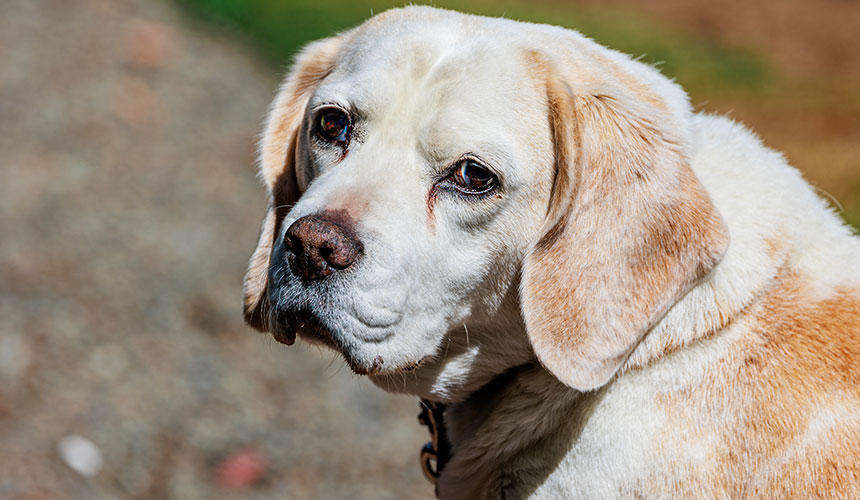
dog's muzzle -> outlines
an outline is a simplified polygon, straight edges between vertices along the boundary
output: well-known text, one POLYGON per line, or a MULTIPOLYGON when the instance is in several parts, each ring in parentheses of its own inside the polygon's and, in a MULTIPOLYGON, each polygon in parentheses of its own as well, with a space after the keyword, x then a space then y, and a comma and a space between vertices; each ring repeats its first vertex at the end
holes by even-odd
POLYGON ((299 331, 313 339, 336 349, 335 343, 330 333, 313 310, 292 307, 283 303, 281 299, 282 288, 292 279, 295 287, 300 280, 303 287, 310 287, 325 280, 332 279, 354 267, 363 255, 364 248, 355 230, 355 223, 344 210, 320 212, 300 217, 289 225, 276 241, 271 258, 269 272, 269 328, 276 340, 287 345, 293 344, 299 331))

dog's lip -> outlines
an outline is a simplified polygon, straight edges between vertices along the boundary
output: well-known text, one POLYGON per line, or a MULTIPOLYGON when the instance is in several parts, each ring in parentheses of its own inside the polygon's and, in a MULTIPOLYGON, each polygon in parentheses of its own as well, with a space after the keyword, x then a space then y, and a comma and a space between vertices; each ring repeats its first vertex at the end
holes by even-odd
POLYGON ((275 340, 286 345, 294 345, 297 335, 313 343, 322 343, 336 350, 340 350, 335 343, 330 331, 324 326, 312 312, 305 310, 297 310, 293 311, 286 311, 271 318, 271 333, 275 340))
POLYGON ((273 330, 272 333, 273 338, 280 343, 284 344, 288 346, 293 345, 296 339, 296 332, 290 329, 285 329, 283 330, 279 329, 277 330, 273 330))
POLYGON ((275 317, 274 315, 269 318, 270 331, 274 339, 280 343, 287 345, 294 345, 296 338, 296 329, 290 323, 283 318, 275 317))

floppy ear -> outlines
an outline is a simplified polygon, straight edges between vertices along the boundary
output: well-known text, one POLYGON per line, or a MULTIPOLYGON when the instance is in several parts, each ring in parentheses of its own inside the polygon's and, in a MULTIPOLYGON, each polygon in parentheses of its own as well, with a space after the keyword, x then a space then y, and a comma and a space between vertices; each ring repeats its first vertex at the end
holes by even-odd
POLYGON ((642 98, 641 89, 631 91, 618 83, 602 86, 601 91, 573 90, 560 79, 550 79, 547 90, 555 151, 556 174, 544 233, 525 260, 521 285, 522 312, 531 343, 541 363, 563 383, 584 392, 604 385, 615 374, 642 338, 683 295, 716 266, 728 246, 728 233, 717 211, 688 164, 683 149, 684 137, 677 120, 659 100, 642 98))
POLYGON ((259 159, 261 176, 267 188, 269 202, 256 249, 252 254, 244 281, 244 316, 247 323, 258 330, 268 331, 268 313, 267 280, 271 249, 283 218, 301 194, 296 171, 296 156, 298 152, 298 135, 308 101, 317 85, 333 69, 342 41, 342 35, 314 42, 305 47, 297 57, 269 111, 260 145, 259 159))

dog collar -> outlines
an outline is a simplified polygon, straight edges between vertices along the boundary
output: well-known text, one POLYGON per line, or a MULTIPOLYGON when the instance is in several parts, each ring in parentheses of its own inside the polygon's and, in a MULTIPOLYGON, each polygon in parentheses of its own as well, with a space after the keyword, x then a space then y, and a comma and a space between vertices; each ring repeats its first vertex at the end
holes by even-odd
POLYGON ((450 444, 448 440, 444 420, 445 405, 424 399, 420 399, 421 412, 418 416, 418 420, 421 425, 427 426, 431 440, 424 445, 420 453, 420 464, 425 477, 434 485, 437 498, 438 496, 438 478, 450 458, 450 444))

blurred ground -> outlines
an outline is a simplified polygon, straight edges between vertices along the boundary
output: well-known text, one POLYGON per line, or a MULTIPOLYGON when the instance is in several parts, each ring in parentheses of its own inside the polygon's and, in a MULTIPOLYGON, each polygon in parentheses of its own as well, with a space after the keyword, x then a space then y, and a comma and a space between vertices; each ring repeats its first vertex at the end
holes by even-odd
MULTIPOLYGON (((0 1, 0 359, 0 498, 429 498, 433 494, 417 468, 416 455, 427 434, 416 424, 414 399, 389 396, 348 372, 334 356, 298 345, 288 349, 240 324, 240 282, 264 206, 264 196, 251 168, 256 134, 288 54, 303 40, 328 34, 368 16, 370 8, 333 0, 303 4, 297 12, 289 1, 181 0, 185 15, 168 3, 146 0, 0 1), (57 447, 69 435, 81 435, 99 447, 105 466, 90 479, 63 463, 57 447), (216 20, 253 43, 243 44, 195 21, 188 13, 216 20), (262 479, 244 488, 236 470, 262 479), (274 66, 260 61, 252 47, 262 49, 274 66)), ((611 46, 665 61, 664 69, 686 86, 700 109, 727 112, 751 125, 771 146, 783 151, 815 184, 838 198, 855 224, 860 222, 860 52, 856 35, 860 5, 855 2, 775 2, 587 0, 574 5, 556 0, 534 4, 460 0, 454 7, 575 26, 611 46)))
POLYGON ((0 499, 105 498, 416 498, 433 496, 417 465, 418 450, 428 436, 416 423, 416 400, 389 396, 354 376, 329 354, 298 345, 289 350, 241 324, 241 279, 264 209, 264 194, 251 167, 255 137, 276 83, 276 71, 258 64, 232 41, 187 29, 170 5, 146 0, 77 0, 72 8, 64 0, 0 1, 0 333, 0 499), (229 456, 248 447, 260 451, 269 468, 258 484, 231 492, 215 482, 215 468, 229 456), (62 438, 75 433, 89 439, 101 450, 106 465, 92 480, 79 475, 61 461, 56 447, 62 438))

